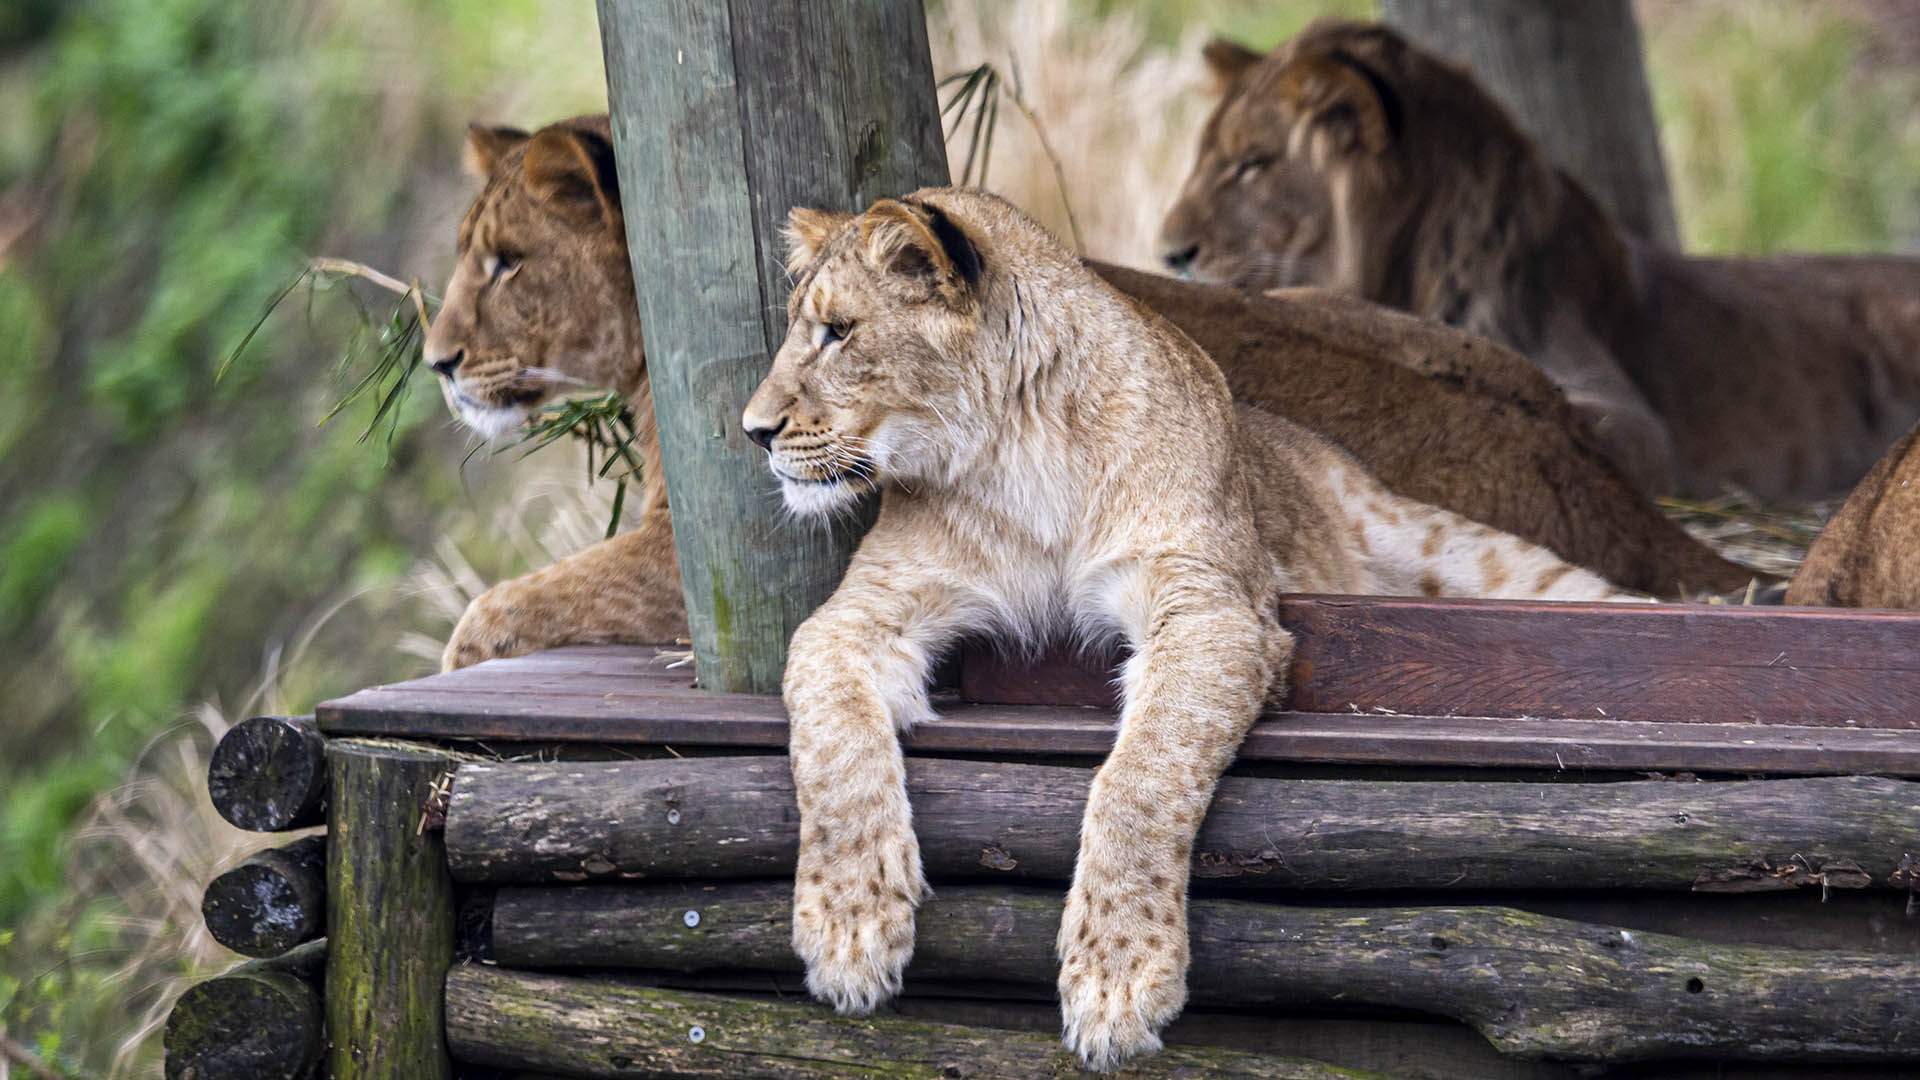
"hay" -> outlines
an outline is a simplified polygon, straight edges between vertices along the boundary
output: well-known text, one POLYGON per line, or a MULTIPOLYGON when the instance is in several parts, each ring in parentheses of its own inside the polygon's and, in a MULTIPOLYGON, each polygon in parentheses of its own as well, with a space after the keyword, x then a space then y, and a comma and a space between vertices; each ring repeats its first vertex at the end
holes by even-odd
POLYGON ((1748 493, 1730 489, 1717 497, 1700 501, 1665 496, 1655 500, 1667 516, 1724 557, 1763 574, 1785 579, 1791 577, 1805 559, 1807 551, 1838 507, 1838 500, 1793 504, 1767 505, 1748 493))

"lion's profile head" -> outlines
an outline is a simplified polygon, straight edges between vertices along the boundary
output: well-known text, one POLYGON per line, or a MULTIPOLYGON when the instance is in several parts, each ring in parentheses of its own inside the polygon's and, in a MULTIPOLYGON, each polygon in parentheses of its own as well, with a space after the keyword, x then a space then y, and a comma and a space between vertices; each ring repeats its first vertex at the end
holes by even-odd
POLYGON ((1200 279, 1256 289, 1301 285, 1330 287, 1512 341, 1527 337, 1519 328, 1479 324, 1503 319, 1511 265, 1561 226, 1565 201, 1584 197, 1563 179, 1502 108, 1464 70, 1412 46, 1390 28, 1342 20, 1322 20, 1266 55, 1223 40, 1208 45, 1205 56, 1224 94, 1203 130, 1194 168, 1163 225, 1162 252, 1169 267, 1200 279))
POLYGON ((490 438, 520 427, 534 407, 554 395, 593 386, 632 396, 644 378, 644 361, 607 117, 601 115, 562 121, 531 134, 512 128, 471 126, 465 152, 466 166, 486 185, 459 225, 457 264, 425 344, 425 359, 444 379, 443 389, 465 423, 490 438))
POLYGON ((789 270, 797 282, 789 300, 789 333, 742 417, 749 436, 769 451, 769 463, 790 510, 820 515, 844 508, 881 481, 949 483, 993 436, 993 417, 1003 410, 1011 372, 1003 339, 1018 329, 1007 312, 1006 282, 983 253, 982 219, 1019 220, 1036 231, 1010 204, 980 193, 931 188, 899 199, 882 199, 860 215, 795 209, 788 220, 789 270))

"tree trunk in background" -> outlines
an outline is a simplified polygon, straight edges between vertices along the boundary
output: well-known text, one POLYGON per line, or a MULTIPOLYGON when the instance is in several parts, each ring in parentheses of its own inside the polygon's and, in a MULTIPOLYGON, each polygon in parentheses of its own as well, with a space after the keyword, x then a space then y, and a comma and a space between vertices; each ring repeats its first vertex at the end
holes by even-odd
POLYGON ((1638 29, 1629 0, 1380 0, 1383 19, 1417 43, 1468 66, 1483 85, 1514 113, 1522 127, 1545 147, 1551 158, 1579 179, 1626 229, 1677 250, 1678 232, 1642 59, 1638 29))
POLYGON ((777 692, 790 633, 835 587, 865 522, 829 527, 785 519, 762 453, 741 432, 740 413, 785 335, 788 292, 781 230, 793 205, 857 211, 879 198, 949 181, 921 0, 599 0, 616 155, 679 560, 700 684, 707 690, 777 692))

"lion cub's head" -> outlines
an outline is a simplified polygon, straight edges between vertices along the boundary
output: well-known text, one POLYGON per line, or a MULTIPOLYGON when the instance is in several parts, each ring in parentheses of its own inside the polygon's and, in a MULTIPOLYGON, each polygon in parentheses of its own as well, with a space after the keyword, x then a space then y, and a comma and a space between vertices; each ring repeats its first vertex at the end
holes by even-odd
POLYGON ((883 199, 858 216, 796 208, 788 219, 789 271, 797 281, 789 302, 789 330, 768 375, 752 397, 742 419, 749 436, 769 451, 769 463, 790 510, 823 515, 846 506, 884 480, 946 482, 992 437, 990 416, 1009 372, 979 360, 1004 320, 988 320, 1000 285, 982 257, 980 215, 1018 215, 1009 205, 978 193, 928 190, 897 200, 883 199))
POLYGON ((1384 300, 1400 284, 1388 280, 1408 259, 1447 259, 1449 253, 1406 250, 1422 220, 1489 222, 1549 173, 1510 118, 1462 70, 1412 47, 1390 28, 1341 20, 1322 20, 1266 55, 1223 40, 1209 44, 1205 56, 1224 94, 1204 129, 1192 173, 1162 226, 1162 255, 1169 267, 1200 279, 1253 289, 1315 284, 1384 300))
POLYGON ((563 121, 530 134, 511 128, 471 127, 465 155, 466 167, 486 184, 459 227, 457 264, 425 346, 425 359, 443 378, 447 397, 467 424, 484 435, 495 437, 520 425, 535 406, 555 394, 594 386, 632 395, 644 376, 644 361, 607 117, 595 116, 563 121))

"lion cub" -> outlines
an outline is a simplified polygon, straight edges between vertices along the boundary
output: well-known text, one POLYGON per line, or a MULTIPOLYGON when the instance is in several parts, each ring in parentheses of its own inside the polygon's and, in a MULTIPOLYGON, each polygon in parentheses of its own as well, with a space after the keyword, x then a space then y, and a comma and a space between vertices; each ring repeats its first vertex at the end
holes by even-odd
POLYGON ((791 758, 802 823, 792 927, 810 991, 845 1012, 865 1013, 897 992, 913 946, 915 908, 925 891, 896 730, 933 717, 924 686, 932 660, 961 634, 986 632, 1032 646, 1059 631, 1130 644, 1118 740, 1093 784, 1058 946, 1065 1041, 1089 1067, 1107 1069, 1160 1045, 1157 1031, 1183 1007, 1188 951, 1185 905, 1190 848, 1217 781, 1262 705, 1281 689, 1292 640, 1276 621, 1276 596, 1291 591, 1613 599, 1626 595, 1543 549, 1385 490, 1349 455, 1301 427, 1232 402, 1220 371, 1184 334, 1089 271, 1047 232, 1002 199, 974 191, 931 189, 851 215, 795 209, 788 225, 794 287, 787 338, 742 418, 797 514, 830 515, 879 489, 883 505, 837 592, 793 634, 783 691, 791 717, 791 758))

